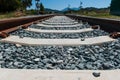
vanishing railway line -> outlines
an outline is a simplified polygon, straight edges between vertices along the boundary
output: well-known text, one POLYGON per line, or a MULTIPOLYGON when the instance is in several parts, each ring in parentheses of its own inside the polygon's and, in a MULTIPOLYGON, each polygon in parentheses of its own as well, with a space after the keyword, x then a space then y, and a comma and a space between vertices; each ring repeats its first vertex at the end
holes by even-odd
MULTIPOLYGON (((81 20, 77 19, 77 21, 73 19, 73 15, 61 16, 56 16, 52 15, 50 16, 45 16, 41 21, 41 17, 32 18, 28 19, 28 18, 21 20, 22 19, 17 19, 15 25, 14 23, 15 19, 13 22, 8 20, 9 21, 5 21, 11 26, 5 25, 3 21, 0 24, 1 25, 5 26, 0 28, 1 30, 0 37, 1 35, 0 44, 0 66, 2 70, 2 68, 9 69, 28 69, 59 70, 109 70, 120 69, 120 40, 119 36, 120 36, 119 32, 114 32, 113 34, 106 32, 106 28, 104 26, 101 31, 101 26, 96 25, 92 26, 88 23, 81 20)), ((96 73, 95 75, 96 75, 100 73, 96 73)), ((105 78, 101 78, 102 80, 105 78)))

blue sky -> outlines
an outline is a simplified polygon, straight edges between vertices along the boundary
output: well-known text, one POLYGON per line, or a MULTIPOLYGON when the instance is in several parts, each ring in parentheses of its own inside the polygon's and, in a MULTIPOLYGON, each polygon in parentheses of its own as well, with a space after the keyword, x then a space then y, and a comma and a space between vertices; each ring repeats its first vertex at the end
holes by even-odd
MULTIPOLYGON (((95 7, 99 8, 108 7, 110 4, 111 0, 41 0, 41 1, 45 7, 45 8, 49 8, 54 9, 61 10, 67 7, 69 3, 71 6, 72 7, 79 7, 80 3, 80 1, 83 2, 83 7, 95 7)), ((34 9, 35 7, 35 0, 33 0, 33 5, 30 7, 34 9)))

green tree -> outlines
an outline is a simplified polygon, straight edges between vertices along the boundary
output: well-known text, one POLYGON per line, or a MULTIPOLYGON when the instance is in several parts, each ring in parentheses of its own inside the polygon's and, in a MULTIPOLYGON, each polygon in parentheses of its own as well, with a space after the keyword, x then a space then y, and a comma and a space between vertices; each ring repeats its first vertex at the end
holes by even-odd
POLYGON ((0 12, 8 12, 13 11, 19 8, 21 3, 20 4, 20 0, 0 0, 0 12))
POLYGON ((110 8, 110 12, 113 14, 120 14, 120 0, 112 0, 111 3, 110 8))
POLYGON ((32 0, 21 0, 21 6, 23 9, 27 9, 26 8, 31 6, 32 4, 32 0))
POLYGON ((43 14, 45 10, 44 6, 41 2, 40 5, 40 13, 42 13, 43 14))

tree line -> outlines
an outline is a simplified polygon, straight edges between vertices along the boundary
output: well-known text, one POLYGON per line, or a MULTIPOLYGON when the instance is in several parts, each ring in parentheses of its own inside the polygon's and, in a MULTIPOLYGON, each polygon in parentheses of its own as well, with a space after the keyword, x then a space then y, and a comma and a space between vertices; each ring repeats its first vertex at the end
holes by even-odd
MULTIPOLYGON (((111 0, 111 3, 109 7, 105 8, 99 8, 91 7, 83 8, 82 5, 84 3, 80 2, 80 7, 78 8, 80 8, 79 12, 84 13, 85 12, 86 13, 92 11, 98 13, 106 13, 104 12, 109 13, 115 15, 120 15, 120 0, 111 0)), ((68 11, 64 12, 67 13, 76 12, 78 11, 71 10, 68 6, 68 11)))
MULTIPOLYGON (((32 0, 0 0, 0 12, 9 12, 17 10, 26 10, 28 6, 29 7, 32 6, 32 0)), ((42 11, 44 11, 44 7, 42 3, 40 3, 40 0, 35 0, 35 2, 37 2, 38 7, 42 7, 39 9, 42 11)))
MULTIPOLYGON (((32 4, 32 0, 0 0, 0 12, 8 12, 18 10, 26 10, 26 8, 31 6, 32 4)), ((111 14, 117 13, 120 14, 120 0, 111 0, 110 11, 111 14)), ((44 7, 42 3, 40 4, 36 4, 37 8, 41 11, 39 12, 44 12, 44 7)), ((40 0, 36 0, 34 1, 39 3, 40 0)))
POLYGON ((110 12, 111 14, 115 14, 120 15, 120 0, 113 0, 111 1, 110 12))

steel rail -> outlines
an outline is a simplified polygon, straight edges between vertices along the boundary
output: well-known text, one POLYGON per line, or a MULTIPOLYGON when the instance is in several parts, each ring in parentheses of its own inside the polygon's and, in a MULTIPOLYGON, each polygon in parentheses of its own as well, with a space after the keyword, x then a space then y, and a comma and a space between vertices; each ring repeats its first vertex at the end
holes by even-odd
POLYGON ((119 32, 120 30, 120 20, 111 19, 103 18, 90 17, 78 15, 72 15, 68 14, 70 15, 65 15, 67 16, 74 19, 79 21, 82 20, 83 22, 87 22, 92 25, 100 25, 101 29, 102 29, 108 32, 119 32))
POLYGON ((9 32, 16 30, 18 26, 27 24, 29 24, 27 23, 32 24, 32 22, 34 22, 38 20, 40 21, 41 20, 47 19, 55 15, 42 15, 44 16, 39 16, 29 17, 15 18, 10 19, 0 20, 0 32, 4 31, 9 32))

